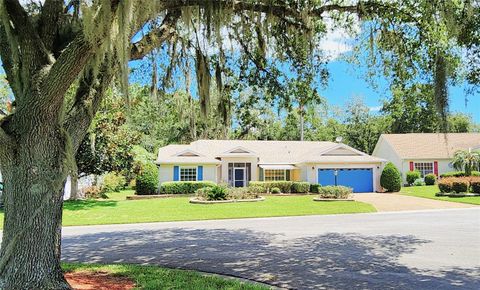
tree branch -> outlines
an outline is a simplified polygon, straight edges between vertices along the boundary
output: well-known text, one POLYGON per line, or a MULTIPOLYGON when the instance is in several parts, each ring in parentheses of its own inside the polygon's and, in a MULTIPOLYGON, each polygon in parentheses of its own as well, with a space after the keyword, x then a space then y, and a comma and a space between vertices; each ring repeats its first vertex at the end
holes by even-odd
POLYGON ((60 18, 63 13, 63 0, 46 0, 43 6, 40 17, 38 25, 39 30, 39 34, 45 46, 49 51, 52 50, 53 45, 58 31, 59 23, 60 18))
POLYGON ((141 39, 137 42, 131 45, 130 59, 135 60, 142 59, 146 55, 159 46, 163 42, 173 38, 176 34, 175 25, 181 14, 180 10, 174 10, 167 13, 160 26, 160 27, 154 29, 147 34, 141 39))

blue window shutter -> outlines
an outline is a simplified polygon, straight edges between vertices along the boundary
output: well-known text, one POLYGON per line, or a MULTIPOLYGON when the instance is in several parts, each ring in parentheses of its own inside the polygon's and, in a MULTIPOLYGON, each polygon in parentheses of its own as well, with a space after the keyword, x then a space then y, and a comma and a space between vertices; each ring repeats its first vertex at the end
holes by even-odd
POLYGON ((179 181, 179 166, 174 166, 173 171, 173 180, 175 181, 179 181))
POLYGON ((198 181, 202 181, 203 179, 203 166, 198 166, 197 169, 197 179, 198 181))

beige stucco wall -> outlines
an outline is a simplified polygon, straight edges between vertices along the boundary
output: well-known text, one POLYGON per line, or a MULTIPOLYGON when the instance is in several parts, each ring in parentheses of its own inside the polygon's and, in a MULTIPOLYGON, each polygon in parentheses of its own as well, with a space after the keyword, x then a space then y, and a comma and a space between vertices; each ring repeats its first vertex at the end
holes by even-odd
MULTIPOLYGON (((209 181, 218 182, 217 175, 217 165, 207 164, 184 164, 180 165, 177 165, 181 168, 182 167, 196 167, 200 165, 203 166, 203 180, 205 181, 209 181)), ((174 165, 166 164, 161 164, 159 167, 159 182, 160 184, 164 182, 173 181, 173 169, 174 165)))
POLYGON ((219 182, 224 183, 228 183, 228 163, 251 163, 251 180, 253 181, 257 181, 259 177, 258 166, 258 158, 256 157, 222 157, 221 162, 222 162, 221 167, 221 172, 219 182))

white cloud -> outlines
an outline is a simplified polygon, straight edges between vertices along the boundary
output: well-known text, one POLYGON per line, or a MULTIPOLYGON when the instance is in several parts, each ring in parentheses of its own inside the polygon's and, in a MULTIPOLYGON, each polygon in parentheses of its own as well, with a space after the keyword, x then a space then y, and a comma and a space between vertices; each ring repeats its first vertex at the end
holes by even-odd
POLYGON ((379 112, 382 108, 382 106, 371 106, 373 107, 369 107, 370 112, 379 112))

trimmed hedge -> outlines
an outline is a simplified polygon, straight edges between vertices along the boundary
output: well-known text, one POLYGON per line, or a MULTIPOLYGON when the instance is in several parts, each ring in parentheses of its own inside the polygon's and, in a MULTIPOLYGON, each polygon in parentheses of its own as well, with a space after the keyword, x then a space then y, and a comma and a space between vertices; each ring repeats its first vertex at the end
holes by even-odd
POLYGON ((454 178, 444 178, 440 180, 439 179, 438 186, 439 188, 442 193, 448 193, 452 192, 452 179, 454 178))
POLYGON ((320 197, 325 198, 341 199, 345 199, 349 197, 349 195, 353 193, 353 192, 352 188, 343 186, 323 186, 325 187, 320 187, 318 188, 320 197))
POLYGON ((321 186, 321 184, 315 183, 316 184, 311 184, 310 187, 310 192, 313 193, 319 193, 319 189, 321 186))
POLYGON ((248 184, 251 186, 256 186, 263 187, 265 191, 265 192, 270 193, 272 189, 276 187, 279 188, 282 193, 289 193, 292 191, 293 181, 252 181, 248 184))
POLYGON ((272 188, 278 188, 281 193, 308 193, 310 189, 310 182, 303 182, 283 181, 251 181, 248 186, 259 187, 263 188, 263 193, 275 193, 272 188))
POLYGON ((474 193, 480 194, 480 177, 472 177, 470 181, 471 191, 474 193))
MULTIPOLYGON (((465 172, 461 171, 456 171, 452 172, 447 172, 440 175, 441 178, 456 177, 465 177, 465 172)), ((480 172, 478 171, 472 171, 471 177, 472 176, 480 176, 480 172)))
POLYGON ((388 192, 396 192, 400 191, 402 182, 401 175, 399 171, 392 162, 388 162, 382 172, 381 176, 380 181, 381 186, 388 192))
POLYGON ((412 185, 414 184, 416 180, 421 178, 421 173, 418 171, 408 171, 406 174, 406 180, 408 185, 412 185))
POLYGON ((466 178, 454 178, 452 181, 452 191, 456 193, 463 193, 468 192, 469 186, 470 185, 468 179, 466 178))
MULTIPOLYGON (((470 184, 471 186, 470 179, 472 178, 466 177, 451 177, 449 178, 445 178, 441 179, 438 183, 439 188, 442 193, 465 193, 469 192, 470 184)), ((476 181, 479 180, 475 178, 471 179, 476 181)))
POLYGON ((158 185, 158 169, 156 165, 152 163, 148 163, 143 165, 142 171, 140 173, 137 177, 136 182, 136 195, 152 195, 156 194, 156 192, 158 185))
MULTIPOLYGON (((165 182, 161 184, 160 189, 160 194, 191 194, 196 193, 197 190, 206 187, 212 187, 216 185, 214 182, 208 181, 173 181, 171 182, 165 182)), ((138 182, 137 185, 138 188, 138 182)))
POLYGON ((437 178, 435 174, 427 174, 426 176, 425 174, 424 181, 426 185, 433 185, 437 182, 436 181, 437 178))
POLYGON ((295 193, 308 193, 310 189, 310 183, 308 182, 294 182, 292 186, 292 192, 295 193))

